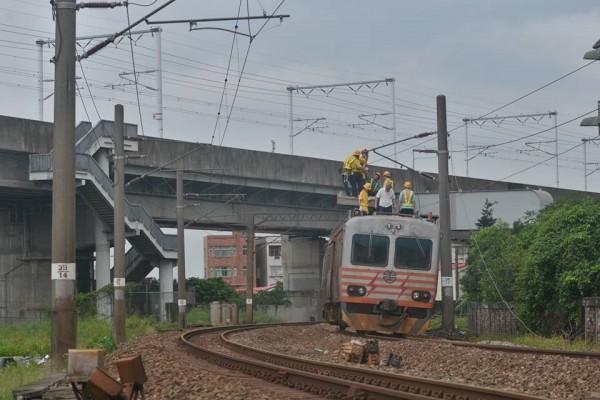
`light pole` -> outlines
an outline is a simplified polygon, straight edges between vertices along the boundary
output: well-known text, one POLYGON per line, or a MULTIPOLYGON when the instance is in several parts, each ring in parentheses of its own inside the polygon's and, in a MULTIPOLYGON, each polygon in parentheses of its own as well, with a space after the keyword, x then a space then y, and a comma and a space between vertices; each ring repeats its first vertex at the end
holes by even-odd
MULTIPOLYGON (((594 140, 600 138, 600 100, 597 104, 598 110, 598 117, 589 117, 585 118, 581 121, 580 126, 597 126, 599 131, 597 138, 586 139, 582 139, 583 144, 584 148, 584 187, 587 192, 587 173, 586 146, 586 142, 594 140)), ((600 39, 592 47, 594 49, 585 53, 583 59, 588 60, 600 60, 600 39)))

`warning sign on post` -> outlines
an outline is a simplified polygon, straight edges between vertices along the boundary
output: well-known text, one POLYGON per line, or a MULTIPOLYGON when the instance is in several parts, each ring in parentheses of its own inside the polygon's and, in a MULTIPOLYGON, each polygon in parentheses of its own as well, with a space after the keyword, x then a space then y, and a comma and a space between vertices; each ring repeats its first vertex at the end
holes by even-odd
POLYGON ((51 280, 76 280, 76 263, 52 263, 51 280))

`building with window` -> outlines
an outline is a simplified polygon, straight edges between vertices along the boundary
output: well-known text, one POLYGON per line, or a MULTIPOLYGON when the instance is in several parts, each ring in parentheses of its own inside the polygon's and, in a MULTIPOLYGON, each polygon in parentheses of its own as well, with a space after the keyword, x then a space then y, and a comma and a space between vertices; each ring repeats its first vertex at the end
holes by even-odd
POLYGON ((204 270, 205 278, 213 278, 220 277, 227 283, 238 288, 246 288, 246 282, 247 244, 246 237, 242 232, 237 231, 227 235, 211 235, 204 237, 204 270))
POLYGON ((270 286, 275 284, 276 282, 283 281, 284 267, 282 257, 282 245, 281 236, 268 236, 266 237, 259 237, 255 239, 257 278, 261 286, 270 286))

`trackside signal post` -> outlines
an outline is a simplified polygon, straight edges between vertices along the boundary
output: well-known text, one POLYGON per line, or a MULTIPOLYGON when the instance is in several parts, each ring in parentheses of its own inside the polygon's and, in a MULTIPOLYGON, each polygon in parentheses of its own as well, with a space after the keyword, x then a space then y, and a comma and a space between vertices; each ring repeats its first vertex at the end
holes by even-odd
POLYGON ((437 107, 438 170, 438 174, 440 215, 440 252, 441 274, 442 302, 442 326, 445 331, 452 331, 454 328, 454 310, 453 293, 450 238, 450 212, 449 189, 448 158, 447 129, 446 104, 446 98, 442 95, 438 95, 436 99, 437 107))

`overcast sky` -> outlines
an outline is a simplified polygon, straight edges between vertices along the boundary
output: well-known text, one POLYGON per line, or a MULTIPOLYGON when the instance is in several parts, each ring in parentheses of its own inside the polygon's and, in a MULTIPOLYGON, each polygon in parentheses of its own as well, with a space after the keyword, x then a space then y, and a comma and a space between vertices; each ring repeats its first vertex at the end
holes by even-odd
MULTIPOLYGON (((219 30, 189 30, 189 24, 162 24, 163 104, 164 137, 236 147, 290 154, 290 110, 288 86, 312 86, 395 79, 394 90, 384 83, 292 92, 294 120, 294 154, 339 160, 357 148, 382 146, 393 141, 392 92, 395 96, 397 139, 436 130, 436 95, 443 94, 447 99, 451 174, 468 176, 550 186, 556 186, 556 135, 558 139, 559 186, 564 188, 584 190, 584 153, 581 139, 597 136, 596 128, 579 126, 582 117, 596 115, 600 81, 600 64, 582 59, 600 37, 600 2, 583 0, 573 2, 549 0, 509 1, 418 1, 290 0, 232 1, 178 0, 150 19, 154 21, 287 14, 289 19, 239 21, 238 32, 256 35, 250 46, 248 37, 219 30), (542 117, 473 122, 465 129, 464 118, 546 114, 542 117)), ((123 39, 78 64, 77 121, 113 119, 115 103, 125 105, 126 122, 139 124, 141 134, 158 136, 156 82, 156 70, 156 40, 150 33, 123 39), (139 75, 137 91, 131 81, 134 63, 139 75)), ((12 116, 38 120, 38 39, 54 39, 54 25, 51 8, 47 0, 3 0, 0 6, 0 86, 0 113, 12 116)), ((82 36, 114 33, 127 27, 127 9, 120 7, 105 10, 85 9, 77 12, 77 35, 82 36)), ((437 172, 437 159, 412 150, 435 148, 435 138, 408 141, 398 146, 398 161, 420 170, 437 172)), ((587 143, 587 190, 600 192, 600 172, 593 172, 600 161, 600 152, 596 143, 587 143)), ((44 46, 44 97, 53 93, 53 65, 47 61, 55 54, 53 46, 44 46)), ((147 7, 130 4, 128 17, 133 23, 167 1, 160 0, 147 7)), ((198 23, 197 27, 235 30, 235 21, 214 23, 198 23)), ((53 97, 44 100, 44 121, 53 120, 53 97)), ((78 51, 82 52, 97 42, 83 40, 78 51)), ((389 166, 390 162, 373 157, 372 163, 389 166)), ((159 27, 141 23, 134 31, 159 27)), ((393 145, 381 151, 393 158, 393 145)), ((151 4, 149 0, 137 0, 137 4, 151 4)))

